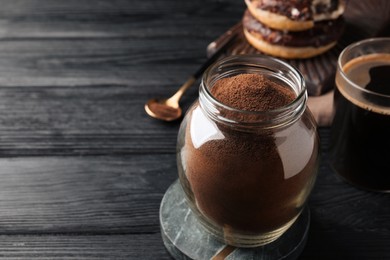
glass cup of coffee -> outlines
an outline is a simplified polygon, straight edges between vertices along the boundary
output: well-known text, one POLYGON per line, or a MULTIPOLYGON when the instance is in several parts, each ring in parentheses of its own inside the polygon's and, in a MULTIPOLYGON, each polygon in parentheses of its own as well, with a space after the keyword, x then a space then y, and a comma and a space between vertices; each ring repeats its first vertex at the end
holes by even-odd
POLYGON ((354 43, 346 47, 341 53, 338 60, 336 76, 336 85, 334 98, 335 114, 331 132, 330 162, 332 167, 343 179, 357 187, 374 191, 390 192, 390 38, 371 38, 354 43))

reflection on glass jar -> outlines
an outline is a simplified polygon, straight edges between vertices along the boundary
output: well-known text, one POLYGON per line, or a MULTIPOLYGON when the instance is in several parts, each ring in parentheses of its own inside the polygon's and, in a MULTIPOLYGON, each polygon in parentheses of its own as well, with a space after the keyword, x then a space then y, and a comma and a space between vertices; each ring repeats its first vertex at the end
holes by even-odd
POLYGON ((205 72, 199 89, 199 98, 188 111, 181 125, 178 136, 177 155, 179 178, 191 208, 205 228, 218 239, 230 245, 245 247, 259 246, 272 242, 284 233, 294 222, 301 212, 313 187, 318 167, 319 155, 319 142, 314 120, 306 105, 307 95, 303 78, 299 72, 289 65, 277 59, 259 55, 239 55, 223 59, 212 66, 205 72), (251 99, 257 90, 243 91, 249 92, 248 97, 229 92, 236 82, 238 88, 243 84, 238 80, 257 79, 254 75, 261 75, 264 85, 271 85, 272 91, 289 93, 293 95, 287 103, 280 106, 274 106, 281 96, 269 99, 272 94, 268 90, 263 93, 264 100, 251 99), (236 104, 237 99, 244 100, 243 107, 250 108, 252 104, 267 102, 271 105, 262 111, 236 108, 225 103, 236 104), (215 97, 222 93, 231 101, 222 103, 215 97), (217 85, 219 93, 214 89, 217 85))

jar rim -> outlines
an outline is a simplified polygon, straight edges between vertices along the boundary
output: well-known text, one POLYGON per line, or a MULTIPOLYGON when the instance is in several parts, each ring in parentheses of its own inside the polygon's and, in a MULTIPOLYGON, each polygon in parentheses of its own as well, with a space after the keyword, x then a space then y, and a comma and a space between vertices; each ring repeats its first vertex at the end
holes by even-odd
POLYGON ((303 107, 306 107, 307 97, 306 84, 303 76, 297 68, 280 59, 260 54, 239 54, 222 58, 214 63, 207 69, 203 75, 200 87, 200 94, 202 89, 206 94, 208 100, 209 98, 210 103, 231 112, 243 115, 265 116, 280 115, 282 116, 288 114, 292 110, 299 107, 303 102, 303 107), (264 69, 265 63, 269 63, 275 66, 267 69, 273 72, 278 72, 280 77, 279 79, 286 83, 286 75, 277 70, 276 65, 280 66, 289 72, 294 79, 294 82, 289 79, 289 83, 295 83, 294 86, 288 85, 295 88, 293 89, 296 95, 292 101, 285 105, 275 108, 262 111, 256 111, 244 110, 232 107, 216 99, 207 86, 209 76, 212 71, 221 71, 224 65, 228 65, 232 66, 235 65, 243 68, 252 66, 264 69), (250 65, 243 63, 247 61, 250 65), (271 70, 275 68, 275 71, 271 70))

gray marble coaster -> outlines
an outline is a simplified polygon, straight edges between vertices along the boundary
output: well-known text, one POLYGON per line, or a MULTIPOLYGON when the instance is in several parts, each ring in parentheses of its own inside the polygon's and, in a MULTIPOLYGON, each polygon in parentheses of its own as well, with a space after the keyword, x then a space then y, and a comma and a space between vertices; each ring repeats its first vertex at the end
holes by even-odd
POLYGON ((164 244, 171 255, 176 259, 224 259, 228 260, 249 259, 269 260, 280 259, 288 260, 295 259, 300 255, 306 243, 309 228, 310 218, 310 214, 307 206, 301 215, 285 234, 284 234, 276 241, 264 246, 253 248, 238 248, 232 247, 218 241, 211 235, 206 232, 196 218, 188 206, 180 182, 176 181, 168 188, 161 203, 160 210, 160 219, 161 231, 164 244))

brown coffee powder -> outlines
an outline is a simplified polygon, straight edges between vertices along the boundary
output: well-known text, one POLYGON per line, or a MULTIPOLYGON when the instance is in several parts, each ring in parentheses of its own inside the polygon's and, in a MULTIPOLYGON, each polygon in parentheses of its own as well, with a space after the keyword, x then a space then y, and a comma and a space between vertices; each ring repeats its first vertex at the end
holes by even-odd
POLYGON ((296 96, 292 89, 289 89, 268 79, 262 75, 256 74, 240 74, 233 77, 220 79, 215 84, 211 91, 211 92, 215 98, 224 104, 237 109, 249 111, 265 111, 281 107, 293 101, 296 96))
MULTIPOLYGON (((211 138, 195 145, 196 137, 191 135, 191 128, 203 127, 203 122, 210 120, 205 117, 196 120, 192 119, 187 125, 184 151, 186 166, 186 176, 196 204, 199 210, 212 222, 222 227, 244 232, 257 233, 269 232, 282 227, 298 215, 311 187, 310 183, 314 180, 312 172, 317 160, 317 153, 313 152, 306 165, 302 166, 300 171, 290 177, 286 177, 286 171, 277 146, 284 142, 283 138, 276 138, 273 132, 269 130, 243 131, 228 127, 219 122, 215 124, 224 138, 211 138)), ((293 90, 257 74, 242 74, 232 77, 218 80, 210 91, 214 97, 222 103, 241 110, 254 111, 265 111, 283 106, 294 100, 295 94, 293 90)), ((295 147, 291 147, 291 152, 297 152, 295 147)), ((195 105, 191 113, 199 106, 195 105)), ((318 148, 315 143, 313 151, 318 148)))

